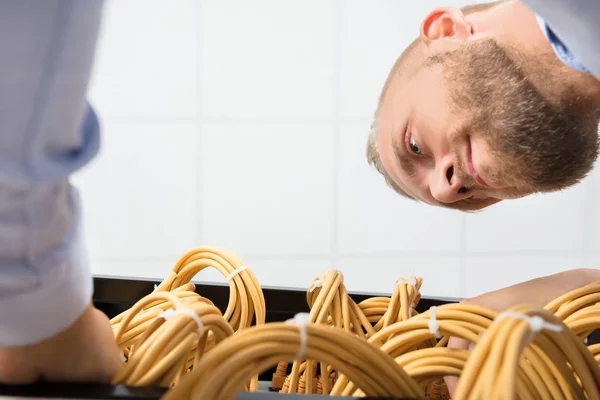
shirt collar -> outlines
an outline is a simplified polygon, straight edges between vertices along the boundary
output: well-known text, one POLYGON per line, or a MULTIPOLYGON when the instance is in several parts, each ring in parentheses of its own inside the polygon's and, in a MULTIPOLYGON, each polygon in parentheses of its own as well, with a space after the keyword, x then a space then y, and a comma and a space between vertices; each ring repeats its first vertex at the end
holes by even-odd
POLYGON ((564 44, 552 30, 543 18, 536 14, 536 19, 546 38, 552 47, 558 58, 566 65, 578 71, 582 72, 589 73, 587 69, 577 58, 564 44))

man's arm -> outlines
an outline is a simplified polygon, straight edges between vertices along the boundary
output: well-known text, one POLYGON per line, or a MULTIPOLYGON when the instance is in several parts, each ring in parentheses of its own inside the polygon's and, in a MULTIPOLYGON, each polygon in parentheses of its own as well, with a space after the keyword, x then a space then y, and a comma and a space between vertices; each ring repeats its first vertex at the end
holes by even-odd
POLYGON ((43 377, 55 377, 59 379, 93 379, 94 373, 89 371, 90 376, 81 376, 76 362, 68 368, 60 359, 73 361, 70 352, 79 352, 80 361, 99 352, 107 354, 109 366, 99 357, 102 381, 118 368, 118 349, 108 339, 112 332, 106 318, 91 307, 92 279, 83 244, 79 197, 69 182, 69 175, 84 165, 95 156, 99 147, 99 127, 97 118, 85 99, 94 54, 102 7, 102 1, 54 0, 43 1, 24 0, 0 3, 0 322, 0 382, 30 381, 43 377), (88 336, 76 341, 77 332, 88 336), (88 349, 81 346, 89 338, 88 349))
POLYGON ((575 269, 544 277, 538 278, 478 296, 464 301, 466 303, 480 305, 494 310, 500 312, 515 305, 522 304, 529 304, 539 308, 542 308, 558 297, 566 293, 596 281, 600 281, 600 270, 592 269, 575 269))

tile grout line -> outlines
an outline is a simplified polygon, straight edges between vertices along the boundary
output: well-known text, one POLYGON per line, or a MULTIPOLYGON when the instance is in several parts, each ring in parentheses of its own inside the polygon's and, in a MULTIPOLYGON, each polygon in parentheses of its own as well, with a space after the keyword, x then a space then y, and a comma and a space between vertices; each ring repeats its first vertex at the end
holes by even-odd
POLYGON ((204 135, 203 124, 202 83, 202 67, 201 50, 204 25, 204 20, 202 12, 203 6, 203 0, 198 0, 195 2, 196 28, 196 44, 195 48, 196 52, 196 131, 195 140, 196 160, 193 164, 195 170, 193 176, 196 176, 196 203, 195 212, 196 230, 195 245, 199 245, 203 244, 204 239, 203 221, 202 217, 203 213, 203 190, 204 188, 203 181, 204 161, 202 157, 203 133, 204 135))
MULTIPOLYGON (((342 255, 338 255, 338 263, 345 259, 361 259, 363 258, 371 260, 405 258, 405 257, 426 258, 437 258, 456 257, 461 258, 461 251, 452 250, 450 251, 415 251, 393 252, 365 252, 349 253, 342 255)), ((510 258, 515 257, 546 256, 567 256, 572 255, 573 250, 529 250, 509 251, 496 250, 490 251, 473 252, 469 253, 469 257, 477 258, 484 257, 510 258)), ((280 254, 257 254, 244 254, 244 259, 266 261, 310 261, 331 259, 331 253, 311 254, 296 253, 280 254)), ((173 263, 181 254, 174 254, 170 256, 150 257, 95 257, 93 262, 114 263, 143 262, 147 263, 156 262, 161 262, 173 263)), ((600 256, 600 250, 592 250, 589 254, 600 256)), ((336 267, 344 268, 344 264, 340 264, 336 267)))
POLYGON ((330 257, 331 263, 331 267, 337 268, 340 260, 339 215, 339 187, 340 181, 339 177, 340 173, 340 137, 341 133, 340 92, 341 66, 341 28, 342 9, 340 0, 334 0, 334 35, 333 82, 332 89, 333 93, 332 112, 333 144, 333 182, 332 213, 331 220, 332 224, 331 231, 331 252, 330 257))
MULTIPOLYGON (((209 124, 221 124, 238 125, 242 124, 257 125, 276 125, 283 124, 314 125, 333 124, 337 121, 332 117, 236 117, 202 116, 202 122, 209 124)), ((198 118, 198 113, 194 116, 164 116, 136 115, 127 116, 125 115, 104 115, 103 117, 119 123, 136 123, 140 121, 157 124, 167 124, 189 122, 196 122, 198 118)), ((356 117, 340 116, 336 119, 343 124, 370 124, 371 121, 366 117, 356 117)), ((198 93, 197 97, 201 97, 198 93)))
POLYGON ((588 179, 584 184, 586 185, 584 191, 583 218, 583 241, 582 245, 583 251, 583 263, 582 268, 589 268, 591 259, 590 258, 590 252, 592 248, 590 241, 591 234, 592 228, 591 219, 589 215, 593 205, 592 202, 592 187, 591 183, 592 181, 588 179))
POLYGON ((467 236, 467 215, 461 215, 461 234, 460 238, 459 273, 459 297, 466 297, 467 286, 466 281, 467 277, 465 273, 466 263, 466 258, 467 252, 466 248, 467 236))

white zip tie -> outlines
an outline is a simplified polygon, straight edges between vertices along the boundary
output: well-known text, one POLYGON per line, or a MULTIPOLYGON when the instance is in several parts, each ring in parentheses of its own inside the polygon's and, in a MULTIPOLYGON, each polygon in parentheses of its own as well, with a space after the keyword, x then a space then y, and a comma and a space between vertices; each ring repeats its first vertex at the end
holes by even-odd
POLYGON ((173 317, 180 315, 187 315, 191 317, 196 323, 198 327, 199 335, 201 338, 205 331, 204 325, 200 317, 193 310, 189 309, 176 309, 170 308, 158 314, 157 318, 162 318, 167 321, 173 317))
POLYGON ((435 335, 436 339, 439 339, 441 336, 439 332, 439 322, 437 321, 436 314, 436 306, 432 306, 430 309, 430 318, 428 324, 429 329, 431 334, 435 335))
POLYGON ((320 279, 317 278, 310 287, 309 292, 313 293, 315 289, 322 286, 320 279))
POLYGON ((523 314, 515 312, 510 311, 506 311, 499 314, 495 319, 498 320, 508 317, 522 320, 528 323, 532 332, 530 342, 534 340, 535 335, 543 330, 547 330, 555 332, 560 332, 564 329, 561 325, 549 323, 546 320, 539 316, 530 316, 523 314))
POLYGON ((126 362, 127 360, 126 355, 125 357, 124 351, 121 351, 120 354, 120 358, 122 362, 126 362))
POLYGON ((417 282, 416 277, 412 276, 411 276, 407 279, 403 277, 398 278, 396 282, 398 284, 406 284, 415 288, 416 290, 416 286, 417 282))
MULTIPOLYGON (((413 287, 416 293, 416 287, 417 281, 415 276, 411 275, 408 279, 401 277, 397 279, 396 284, 406 284, 413 287)), ((414 306, 414 301, 410 304, 408 312, 409 318, 412 318, 412 309, 414 306)))
POLYGON ((336 271, 339 276, 340 274, 341 279, 340 283, 343 283, 344 278, 340 271, 332 268, 331 268, 329 269, 328 269, 324 272, 317 278, 315 280, 311 286, 309 290, 310 293, 315 292, 313 291, 317 288, 322 287, 321 278, 331 271, 336 271))
POLYGON ((233 271, 226 277, 226 281, 229 282, 238 274, 243 271, 247 269, 248 269, 248 267, 244 265, 237 268, 233 271))
POLYGON ((297 325, 299 331, 300 339, 300 343, 298 351, 294 358, 290 361, 300 361, 304 359, 304 353, 306 352, 307 344, 307 333, 306 328, 309 323, 310 317, 310 313, 297 313, 294 318, 286 321, 286 324, 293 324, 297 325))

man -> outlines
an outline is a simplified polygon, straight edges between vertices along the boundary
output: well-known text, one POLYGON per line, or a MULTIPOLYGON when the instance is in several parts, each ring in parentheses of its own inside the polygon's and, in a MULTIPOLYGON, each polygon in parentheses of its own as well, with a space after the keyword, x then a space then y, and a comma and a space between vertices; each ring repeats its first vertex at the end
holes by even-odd
MULTIPOLYGON (((535 193, 561 190, 578 182, 590 171, 598 153, 598 124, 600 117, 600 61, 587 53, 574 55, 547 25, 521 2, 515 0, 470 7, 463 12, 452 7, 435 9, 423 20, 419 37, 398 59, 384 87, 368 144, 368 159, 381 172, 392 187, 404 196, 433 205, 463 210, 478 210, 504 200, 535 193), (577 57, 584 57, 594 65, 583 66, 577 57)), ((596 55, 600 46, 600 29, 593 16, 600 14, 599 7, 581 8, 581 13, 560 15, 559 27, 566 29, 573 42, 580 42, 570 33, 573 23, 560 22, 582 16, 590 17, 589 23, 578 22, 588 34, 587 51, 596 55)), ((563 7, 576 9, 577 2, 563 2, 563 7)), ((541 12, 553 8, 540 3, 541 12)), ((548 16, 555 17, 552 11, 547 11, 548 16)))
MULTIPOLYGON (((384 86, 368 142, 367 157, 394 190, 406 197, 432 205, 467 211, 479 210, 504 200, 564 189, 582 180, 593 166, 598 154, 598 124, 600 120, 600 26, 600 6, 593 0, 546 1, 540 0, 511 0, 467 7, 462 10, 450 7, 435 9, 423 19, 418 37, 397 60, 384 86)), ((528 303, 540 307, 566 292, 600 279, 600 270, 573 270, 527 282, 467 300, 500 311, 519 303, 528 303)), ((469 343, 453 339, 449 345, 466 349, 469 343)), ((447 379, 452 392, 457 380, 447 379)))
MULTIPOLYGON (((0 81, 0 311, 0 383, 26 383, 38 380, 109 381, 119 370, 120 358, 107 318, 90 305, 92 287, 90 273, 82 243, 78 196, 69 183, 68 176, 91 159, 98 149, 99 128, 94 114, 84 102, 103 2, 71 0, 0 2, 0 81)), ((528 191, 553 190, 583 178, 596 155, 596 140, 589 128, 597 116, 590 110, 597 100, 598 84, 590 75, 561 68, 544 41, 532 13, 515 1, 492 8, 475 9, 467 16, 455 9, 441 9, 428 16, 420 38, 398 63, 384 91, 371 146, 372 159, 388 177, 388 181, 410 197, 456 208, 480 208, 505 197, 523 195, 528 191), (519 37, 538 38, 518 48, 531 57, 537 46, 546 47, 537 64, 511 64, 512 59, 496 53, 509 43, 519 43, 519 37), (456 190, 426 194, 429 189, 428 169, 442 168, 442 175, 456 190), (552 158, 548 180, 541 174, 544 160, 519 164, 524 148, 552 158), (403 144, 399 131, 405 129, 410 158, 399 148, 403 157, 402 171, 394 155, 391 142, 403 144), (555 133, 558 137, 516 137, 515 126, 534 136, 537 123, 543 132, 555 133), (463 149, 469 143, 475 172, 467 173, 463 149), (540 91, 540 82, 559 73, 560 83, 540 91), (494 108, 492 113, 477 109, 482 103, 494 108), (543 70, 531 83, 524 78, 543 70), (572 164, 559 166, 565 156, 572 164), (568 122, 581 125, 581 130, 568 126, 568 122), (458 129, 459 134, 449 135, 449 129, 458 129), (511 183, 512 187, 491 189, 511 183), (373 156, 378 148, 382 158, 373 156), (503 72, 509 76, 491 75, 503 72)), ((514 301, 541 305, 566 291, 600 279, 596 270, 579 270, 519 285, 471 301, 500 310, 514 301)), ((595 17, 582 32, 593 32, 595 17)), ((572 0, 563 5, 577 4, 572 0)))

